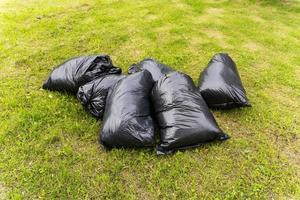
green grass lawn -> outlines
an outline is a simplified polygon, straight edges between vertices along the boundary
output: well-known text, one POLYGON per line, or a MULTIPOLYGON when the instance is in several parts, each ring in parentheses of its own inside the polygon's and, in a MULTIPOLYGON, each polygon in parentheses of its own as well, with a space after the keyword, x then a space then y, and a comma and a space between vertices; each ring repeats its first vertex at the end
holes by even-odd
POLYGON ((143 199, 300 199, 300 2, 292 1, 244 1, 153 0, 149 1, 95 0, 0 0, 0 199, 143 199), (153 57, 191 76, 196 83, 201 70, 205 67, 212 55, 218 52, 228 52, 236 62, 253 108, 213 112, 222 129, 230 135, 231 139, 223 143, 208 144, 196 149, 178 152, 170 156, 157 156, 154 150, 118 150, 106 151, 98 142, 100 123, 88 115, 74 96, 41 90, 41 86, 54 66, 73 56, 100 53, 110 54, 116 65, 122 67, 125 73, 129 65, 146 57, 153 57))

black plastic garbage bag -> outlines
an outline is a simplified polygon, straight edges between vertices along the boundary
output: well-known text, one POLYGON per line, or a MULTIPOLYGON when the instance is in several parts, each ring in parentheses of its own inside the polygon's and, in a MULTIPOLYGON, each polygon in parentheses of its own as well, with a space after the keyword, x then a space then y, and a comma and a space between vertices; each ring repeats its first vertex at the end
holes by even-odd
POLYGON ((94 55, 92 56, 84 56, 71 59, 61 64, 54 69, 49 77, 43 85, 43 89, 72 92, 72 93, 76 93, 79 87, 80 86, 93 80, 101 76, 109 74, 121 74, 121 69, 113 66, 112 61, 108 55, 94 55))
POLYGON ((229 55, 224 53, 220 53, 213 56, 208 65, 203 71, 200 76, 199 81, 199 89, 203 97, 210 108, 229 109, 229 108, 240 107, 251 106, 247 97, 246 96, 246 92, 242 84, 239 74, 237 70, 236 65, 229 55))
POLYGON ((154 105, 154 109, 157 122, 160 129, 160 143, 157 149, 157 154, 166 154, 171 153, 175 150, 180 149, 184 149, 198 146, 203 143, 209 142, 215 140, 225 140, 229 138, 229 136, 222 132, 212 114, 209 110, 199 91, 197 89, 192 80, 188 75, 178 72, 172 72, 160 78, 153 87, 152 94, 152 101, 154 105))
POLYGON ((147 70, 151 73, 152 76, 154 81, 156 81, 163 75, 171 72, 174 71, 173 69, 168 66, 161 63, 160 62, 150 58, 148 58, 136 64, 130 65, 132 66, 128 69, 128 73, 131 74, 138 72, 138 71, 147 70))
POLYGON ((100 141, 106 148, 119 147, 145 147, 154 146, 155 142, 154 135, 154 123, 152 117, 150 116, 151 110, 150 95, 154 82, 151 75, 148 71, 145 70, 128 76, 118 81, 110 90, 106 102, 106 106, 103 121, 103 125, 100 137, 100 141))
POLYGON ((106 100, 109 88, 111 88, 116 83, 120 80, 126 76, 124 75, 106 75, 108 76, 103 76, 92 81, 84 85, 79 87, 77 94, 78 99, 87 111, 93 115, 94 117, 102 119, 105 107, 106 100))

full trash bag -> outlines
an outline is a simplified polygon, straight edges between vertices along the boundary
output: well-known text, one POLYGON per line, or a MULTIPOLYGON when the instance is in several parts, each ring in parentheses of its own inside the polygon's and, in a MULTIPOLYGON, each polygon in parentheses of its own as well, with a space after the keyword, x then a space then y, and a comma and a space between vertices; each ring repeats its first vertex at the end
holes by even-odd
POLYGON ((103 76, 92 81, 84 85, 79 87, 77 94, 78 99, 86 110, 95 117, 101 119, 103 116, 107 96, 108 92, 109 89, 120 80, 126 76, 124 75, 106 75, 108 76, 103 76))
POLYGON ((128 76, 118 81, 110 90, 106 102, 106 106, 103 121, 103 125, 100 137, 100 141, 106 148, 119 147, 131 148, 136 147, 147 147, 154 146, 155 142, 154 135, 154 124, 151 113, 150 93, 154 83, 150 72, 145 70, 128 76))
POLYGON ((152 91, 152 100, 154 107, 155 116, 160 130, 160 143, 157 148, 157 154, 166 154, 171 153, 175 150, 180 149, 184 149, 198 146, 203 143, 209 142, 215 140, 223 141, 230 137, 220 129, 215 119, 207 106, 200 93, 197 89, 192 80, 188 75, 178 72, 172 72, 160 78, 155 84, 152 91))
POLYGON ((210 108, 227 109, 236 107, 240 107, 251 106, 247 97, 246 92, 243 86, 238 72, 235 63, 228 54, 220 53, 213 56, 208 65, 202 72, 199 79, 199 89, 203 97, 210 108))
POLYGON ((131 65, 129 69, 128 70, 128 74, 132 74, 143 70, 148 70, 151 74, 153 78, 154 81, 156 81, 163 75, 171 72, 174 71, 173 69, 166 65, 161 63, 160 62, 150 58, 147 58, 136 64, 131 65))
POLYGON ((48 78, 43 85, 43 89, 53 90, 60 91, 65 91, 73 93, 76 93, 79 87, 84 84, 89 82, 101 76, 109 74, 121 74, 121 69, 117 67, 113 66, 112 61, 108 55, 93 55, 91 56, 84 56, 71 59, 61 64, 54 69, 48 78))

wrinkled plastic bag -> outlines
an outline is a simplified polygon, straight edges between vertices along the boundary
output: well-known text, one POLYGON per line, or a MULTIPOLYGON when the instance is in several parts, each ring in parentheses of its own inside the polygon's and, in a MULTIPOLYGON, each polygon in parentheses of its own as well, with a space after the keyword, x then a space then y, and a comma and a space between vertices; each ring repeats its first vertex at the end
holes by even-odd
POLYGON ((106 102, 106 106, 103 121, 103 125, 100 137, 100 141, 106 148, 119 147, 131 148, 136 147, 147 147, 154 146, 155 142, 154 135, 154 124, 151 113, 150 93, 154 83, 150 72, 145 70, 128 76, 118 81, 110 90, 106 102))
POLYGON ((88 112, 94 116, 94 117, 102 119, 105 107, 106 100, 109 88, 110 89, 116 83, 120 80, 126 76, 124 75, 106 75, 108 76, 103 76, 92 81, 84 85, 79 87, 77 94, 77 97, 87 112, 88 112))
POLYGON ((155 84, 152 91, 152 100, 154 107, 155 116, 160 130, 160 143, 157 148, 157 154, 166 154, 171 153, 175 150, 180 149, 184 149, 192 147, 196 147, 203 143, 209 142, 215 140, 223 141, 229 138, 229 136, 222 132, 212 114, 209 110, 199 91, 197 89, 192 80, 188 75, 178 72, 172 72, 160 78, 155 84))
POLYGON ((213 56, 208 65, 202 72, 199 79, 199 89, 203 97, 210 108, 227 109, 236 107, 240 107, 251 106, 247 97, 246 92, 242 84, 239 74, 237 70, 236 65, 229 55, 224 53, 220 53, 213 56))
POLYGON ((121 74, 121 69, 113 66, 112 61, 108 55, 94 55, 92 56, 84 56, 71 59, 61 64, 54 69, 48 78, 43 85, 43 89, 53 90, 58 91, 65 91, 73 93, 76 93, 79 87, 84 84, 89 82, 101 76, 109 74, 121 74))
POLYGON ((128 74, 132 74, 143 70, 148 70, 151 74, 153 78, 154 81, 156 81, 162 76, 175 70, 166 65, 161 63, 160 62, 150 58, 147 58, 136 64, 131 65, 129 69, 128 70, 128 74))

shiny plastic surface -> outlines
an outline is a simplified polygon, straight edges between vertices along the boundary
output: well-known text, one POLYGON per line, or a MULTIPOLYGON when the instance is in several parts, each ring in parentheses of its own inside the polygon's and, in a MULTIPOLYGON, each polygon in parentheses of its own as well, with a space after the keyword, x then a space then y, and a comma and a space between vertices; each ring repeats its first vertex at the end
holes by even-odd
POLYGON ((201 74, 199 80, 199 89, 203 97, 210 108, 228 109, 231 108, 238 107, 251 106, 246 95, 246 92, 242 84, 239 74, 237 70, 236 65, 229 55, 224 53, 220 53, 213 56, 213 57, 201 74))
POLYGON ((131 65, 129 69, 128 70, 128 74, 132 74, 138 72, 138 71, 147 70, 151 73, 152 76, 154 81, 156 81, 162 76, 170 72, 174 71, 174 70, 170 68, 170 67, 155 60, 150 58, 147 58, 136 64, 131 65))
POLYGON ((209 110, 199 91, 197 89, 192 80, 188 75, 178 72, 172 72, 160 78, 155 84, 152 91, 152 101, 154 105, 155 116, 160 130, 160 139, 161 141, 157 149, 157 154, 167 154, 172 152, 177 149, 184 149, 198 146, 203 143, 215 140, 225 140, 229 138, 229 136, 223 133, 212 114, 209 110))
POLYGON ((52 72, 48 78, 43 85, 43 89, 71 92, 75 94, 80 86, 93 80, 104 75, 111 74, 121 74, 121 69, 117 67, 114 67, 110 58, 108 55, 96 55, 94 56, 84 56, 71 59, 56 67, 52 72))
POLYGON ((109 148, 116 147, 123 147, 127 148, 140 147, 145 147, 154 146, 155 142, 154 137, 154 125, 152 117, 150 115, 151 112, 150 93, 154 83, 151 74, 146 70, 128 76, 118 81, 110 90, 106 102, 106 106, 103 121, 103 126, 100 135, 100 141, 104 146, 109 148))
POLYGON ((103 76, 92 81, 84 85, 79 87, 77 94, 77 97, 85 109, 85 110, 91 114, 95 117, 101 119, 103 116, 107 96, 109 88, 111 88, 116 83, 120 80, 126 76, 124 75, 106 75, 108 76, 103 76))

